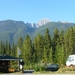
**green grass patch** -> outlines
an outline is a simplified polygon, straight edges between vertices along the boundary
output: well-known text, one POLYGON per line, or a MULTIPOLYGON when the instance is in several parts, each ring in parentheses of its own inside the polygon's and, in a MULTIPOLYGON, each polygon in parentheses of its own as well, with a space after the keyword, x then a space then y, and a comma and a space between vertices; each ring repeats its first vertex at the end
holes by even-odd
POLYGON ((64 67, 62 68, 61 68, 57 71, 37 71, 39 72, 35 71, 34 74, 64 74, 62 73, 69 74, 75 74, 75 66, 74 68, 68 67, 64 67))

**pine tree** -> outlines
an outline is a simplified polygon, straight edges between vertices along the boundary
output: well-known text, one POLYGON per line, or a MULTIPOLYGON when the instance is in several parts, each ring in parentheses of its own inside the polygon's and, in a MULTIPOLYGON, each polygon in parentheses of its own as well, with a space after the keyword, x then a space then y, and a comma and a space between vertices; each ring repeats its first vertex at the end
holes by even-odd
POLYGON ((31 58, 32 56, 32 42, 28 34, 24 40, 23 44, 23 48, 22 55, 24 56, 22 56, 24 60, 26 63, 27 64, 28 64, 33 61, 32 60, 31 58))
POLYGON ((54 31, 54 34, 52 43, 52 47, 53 53, 52 52, 53 56, 53 62, 55 62, 56 58, 55 60, 55 55, 56 47, 59 41, 59 35, 57 27, 54 31))
POLYGON ((75 26, 73 27, 74 35, 74 39, 73 37, 74 43, 74 48, 73 52, 75 55, 75 26))
POLYGON ((34 43, 33 42, 34 46, 35 54, 36 57, 34 58, 37 58, 36 62, 37 62, 41 61, 43 57, 43 53, 44 47, 43 48, 44 43, 43 45, 44 41, 43 40, 43 35, 42 37, 39 33, 36 38, 35 36, 34 43))
POLYGON ((10 55, 11 50, 10 46, 10 42, 9 44, 7 40, 6 41, 5 50, 7 55, 10 55))
POLYGON ((5 44, 3 42, 2 45, 2 54, 6 54, 5 44))
POLYGON ((75 45, 74 38, 75 40, 74 33, 73 27, 70 27, 69 38, 69 48, 70 54, 75 54, 73 53, 74 51, 75 47, 74 43, 75 45))
POLYGON ((62 46, 58 43, 56 47, 55 58, 55 63, 59 63, 61 65, 65 63, 65 55, 64 57, 65 53, 64 55, 64 48, 62 44, 62 46))
POLYGON ((51 39, 48 28, 47 27, 44 37, 44 48, 45 46, 44 50, 45 49, 47 53, 47 58, 48 60, 47 61, 51 60, 49 59, 49 55, 51 46, 51 39))
POLYGON ((1 40, 0 43, 0 54, 3 54, 3 44, 1 40))
POLYGON ((19 55, 22 59, 22 54, 21 54, 23 50, 22 47, 23 49, 23 40, 21 36, 18 41, 18 47, 16 47, 20 50, 17 52, 20 52, 20 55, 19 55))
POLYGON ((59 43, 61 46, 64 45, 64 32, 65 31, 61 30, 59 36, 59 43))
POLYGON ((65 39, 65 52, 66 60, 68 56, 72 54, 73 54, 75 47, 74 43, 75 45, 74 39, 75 41, 75 37, 73 36, 75 36, 74 31, 72 27, 69 28, 71 29, 66 30, 65 37, 64 41, 65 39))
POLYGON ((47 57, 47 52, 45 47, 44 46, 43 58, 43 62, 47 63, 48 58, 47 57))
POLYGON ((52 58, 53 54, 52 56, 53 51, 52 53, 52 46, 50 49, 49 58, 49 62, 52 63, 53 63, 53 56, 52 58))
POLYGON ((23 45, 23 40, 21 36, 18 41, 18 46, 21 50, 23 45))
POLYGON ((13 43, 12 45, 11 52, 11 56, 13 56, 18 57, 18 54, 16 45, 13 43))
POLYGON ((66 30, 64 38, 64 42, 65 50, 65 54, 66 58, 65 58, 66 60, 69 55, 69 30, 70 29, 66 30))

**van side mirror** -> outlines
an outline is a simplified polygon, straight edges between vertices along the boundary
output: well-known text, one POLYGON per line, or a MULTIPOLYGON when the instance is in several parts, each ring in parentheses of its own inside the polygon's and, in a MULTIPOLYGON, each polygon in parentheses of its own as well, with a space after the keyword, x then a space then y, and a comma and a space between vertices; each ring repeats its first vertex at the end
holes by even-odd
POLYGON ((22 61, 19 63, 22 65, 24 65, 24 62, 22 61))

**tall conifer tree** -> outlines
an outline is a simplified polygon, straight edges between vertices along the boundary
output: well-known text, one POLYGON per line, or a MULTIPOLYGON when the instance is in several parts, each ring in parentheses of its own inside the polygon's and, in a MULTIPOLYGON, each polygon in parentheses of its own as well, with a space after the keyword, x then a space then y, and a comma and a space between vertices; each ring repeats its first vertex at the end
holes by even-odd
POLYGON ((44 48, 43 44, 44 46, 43 42, 44 44, 43 39, 43 35, 42 37, 39 33, 36 38, 35 36, 34 43, 34 45, 35 55, 37 59, 37 62, 41 61, 43 57, 43 52, 44 48))
POLYGON ((23 40, 21 36, 18 41, 18 45, 17 48, 20 55, 19 55, 22 59, 22 54, 23 48, 22 50, 23 46, 23 40))
POLYGON ((26 63, 27 64, 28 64, 32 61, 31 56, 32 58, 32 42, 28 34, 24 40, 23 44, 23 48, 22 55, 24 56, 22 56, 24 60, 26 63))
POLYGON ((56 61, 55 56, 56 47, 59 41, 59 35, 57 27, 54 31, 54 34, 52 44, 53 56, 53 62, 56 62, 55 59, 56 61))
POLYGON ((51 46, 51 39, 48 28, 47 28, 45 32, 44 39, 44 48, 45 46, 44 50, 45 49, 47 54, 47 58, 48 60, 47 61, 51 60, 49 58, 49 57, 51 46))

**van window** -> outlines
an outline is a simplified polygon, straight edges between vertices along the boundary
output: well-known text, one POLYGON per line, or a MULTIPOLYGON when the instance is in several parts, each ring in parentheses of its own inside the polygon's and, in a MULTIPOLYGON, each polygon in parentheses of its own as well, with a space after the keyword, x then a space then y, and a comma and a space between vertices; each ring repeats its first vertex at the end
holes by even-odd
POLYGON ((69 61, 71 62, 74 61, 74 57, 69 57, 68 60, 69 61))

